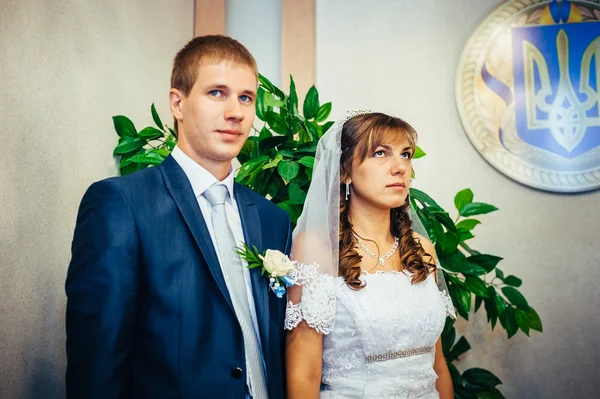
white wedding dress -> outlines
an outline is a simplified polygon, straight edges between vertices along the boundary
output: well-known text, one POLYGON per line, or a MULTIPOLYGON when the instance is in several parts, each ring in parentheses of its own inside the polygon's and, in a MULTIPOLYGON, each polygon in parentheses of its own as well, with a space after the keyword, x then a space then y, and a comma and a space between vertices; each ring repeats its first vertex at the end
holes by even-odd
POLYGON ((437 376, 433 368, 435 353, 435 345, 443 329, 446 316, 454 314, 452 303, 446 291, 440 291, 432 274, 423 282, 412 285, 410 274, 406 272, 380 272, 373 274, 362 273, 361 278, 367 285, 357 292, 349 288, 341 277, 335 277, 319 274, 317 265, 301 265, 292 272, 294 277, 302 286, 301 302, 295 304, 288 302, 285 325, 286 329, 292 329, 304 320, 323 335, 323 356, 321 398, 439 398, 435 385, 437 376))

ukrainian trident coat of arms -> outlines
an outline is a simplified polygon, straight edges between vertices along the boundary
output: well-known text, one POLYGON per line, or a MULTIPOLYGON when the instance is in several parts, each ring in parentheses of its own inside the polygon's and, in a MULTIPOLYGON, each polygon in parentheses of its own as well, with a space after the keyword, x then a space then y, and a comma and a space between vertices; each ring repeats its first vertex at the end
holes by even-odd
POLYGON ((505 2, 489 15, 476 30, 465 46, 458 69, 456 87, 457 106, 465 129, 472 143, 487 161, 503 173, 524 184, 544 190, 559 192, 580 192, 600 188, 600 0, 514 0, 505 2))

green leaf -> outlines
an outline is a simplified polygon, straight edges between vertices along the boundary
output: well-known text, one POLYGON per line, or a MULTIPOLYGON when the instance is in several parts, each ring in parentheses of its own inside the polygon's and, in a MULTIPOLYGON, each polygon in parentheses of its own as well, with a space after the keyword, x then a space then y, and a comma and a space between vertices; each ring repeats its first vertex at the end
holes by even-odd
POLYGON ((471 294, 467 291, 463 289, 456 284, 453 284, 449 286, 450 295, 458 313, 465 319, 468 320, 468 316, 471 306, 471 294))
POLYGON ((447 362, 447 364, 451 377, 453 384, 455 388, 463 385, 463 379, 455 365, 450 362, 447 362))
POLYGON ((450 254, 446 255, 438 253, 440 262, 444 268, 452 272, 467 274, 478 276, 481 275, 486 274, 486 270, 468 261, 463 253, 458 250, 450 254))
POLYGON ((151 111, 152 117, 155 123, 158 128, 164 131, 164 127, 160 118, 155 108, 155 106, 153 102, 151 106, 151 111))
POLYGON ((312 169, 314 165, 315 159, 314 157, 310 156, 304 156, 298 160, 298 163, 303 165, 307 167, 312 169))
POLYGON ((466 352, 471 349, 470 345, 464 336, 462 336, 456 343, 453 347, 449 354, 446 358, 446 361, 453 361, 466 352))
POLYGON ((492 326, 492 331, 495 326, 498 319, 499 314, 496 307, 496 297, 497 295, 493 287, 488 287, 488 298, 484 298, 484 305, 486 312, 488 322, 490 322, 492 326))
POLYGON ((476 296, 475 300, 475 304, 473 312, 476 313, 480 308, 483 303, 483 300, 484 298, 480 296, 476 296))
POLYGON ((144 168, 144 166, 143 165, 139 165, 135 163, 130 163, 132 164, 129 164, 124 167, 120 167, 120 174, 121 176, 125 176, 144 168))
POLYGON ((285 135, 287 131, 287 126, 282 117, 277 113, 273 111, 266 111, 265 116, 265 120, 268 125, 277 133, 281 135, 285 135))
POLYGON ((474 219, 466 219, 461 221, 456 225, 457 229, 460 228, 467 230, 473 230, 473 228, 477 225, 482 223, 478 220, 474 219))
POLYGON ((289 192, 290 202, 293 204, 300 204, 298 205, 304 204, 304 202, 306 198, 307 193, 303 191, 300 187, 296 182, 292 182, 289 186, 289 192))
POLYGON ((495 206, 489 204, 477 202, 472 202, 467 204, 459 210, 459 214, 464 217, 467 217, 476 215, 485 214, 498 210, 495 206))
POLYGON ((507 305, 504 299, 499 295, 497 293, 494 287, 490 286, 489 288, 488 286, 488 291, 490 291, 490 297, 491 295, 491 291, 493 291, 493 295, 495 306, 498 316, 499 317, 502 315, 507 307, 507 305))
POLYGON ((288 184, 291 180, 297 176, 299 171, 299 167, 298 163, 291 161, 283 161, 278 164, 277 170, 279 174, 288 184))
POLYGON ((444 254, 449 254, 455 252, 457 249, 459 241, 458 235, 451 231, 447 231, 443 236, 439 237, 436 243, 436 249, 440 255, 444 254))
POLYGON ((454 203, 456 207, 457 210, 459 211, 469 204, 472 203, 474 195, 471 189, 467 188, 457 193, 454 199, 454 203))
POLYGON ((273 84, 271 83, 269 79, 268 79, 261 74, 259 73, 258 79, 260 84, 265 87, 268 91, 274 94, 281 100, 282 100, 286 97, 284 93, 278 88, 273 84))
POLYGON ((284 157, 280 154, 277 154, 274 159, 267 163, 261 168, 264 170, 276 167, 283 158, 284 157))
POLYGON ((279 100, 275 98, 273 94, 270 92, 264 92, 264 96, 263 101, 268 110, 274 107, 280 108, 286 103, 282 100, 279 100))
MULTIPOLYGON (((445 321, 444 327, 442 333, 442 335, 447 333, 454 329, 454 326, 455 320, 449 317, 447 317, 445 321)), ((452 345, 454 342, 454 338, 452 341, 452 345)), ((446 273, 443 274, 446 275, 446 273)))
POLYGON ((515 309, 512 307, 507 307, 504 312, 502 316, 502 320, 504 321, 504 328, 506 329, 509 339, 517 333, 519 328, 516 320, 515 313, 515 309))
POLYGON ((502 383, 497 376, 487 370, 480 368, 472 368, 465 371, 462 376, 466 381, 474 385, 486 388, 494 388, 498 385, 502 383))
POLYGON ((496 268, 495 270, 496 274, 496 277, 500 279, 500 280, 504 280, 505 276, 504 278, 504 274, 501 269, 496 268))
POLYGON ((288 110, 290 114, 297 115, 298 113, 298 98, 296 90, 295 82, 294 81, 292 75, 290 75, 290 85, 288 101, 289 105, 288 106, 288 110))
POLYGON ((516 287, 520 287, 522 283, 522 280, 513 275, 509 275, 504 279, 504 283, 511 286, 516 287))
POLYGON ((130 119, 125 116, 121 115, 116 115, 118 116, 113 116, 113 124, 116 131, 120 138, 130 137, 133 138, 137 136, 137 132, 135 127, 133 123, 130 119))
POLYGON ((163 147, 156 149, 156 152, 164 158, 168 157, 169 156, 171 152, 168 148, 163 147))
POLYGON ((439 209, 442 209, 431 197, 422 191, 414 188, 410 188, 410 196, 421 203, 429 206, 433 206, 439 209))
POLYGON ((164 136, 163 132, 153 127, 147 127, 143 129, 137 134, 141 137, 149 141, 151 140, 155 140, 156 139, 164 136))
POLYGON ((529 311, 529 306, 526 299, 518 290, 512 287, 502 287, 501 291, 511 304, 525 311, 529 311))
POLYGON ((447 230, 454 232, 456 232, 457 229, 453 221, 450 217, 448 213, 444 211, 443 212, 435 211, 433 214, 434 218, 439 222, 446 227, 447 230))
POLYGON ((273 135, 271 131, 265 126, 260 130, 258 138, 259 143, 260 142, 265 139, 272 137, 273 137, 273 135))
POLYGON ((279 135, 274 136, 265 138, 259 142, 259 149, 262 153, 263 152, 273 149, 284 143, 288 140, 288 137, 279 135))
POLYGON ((297 220, 301 213, 301 206, 292 204, 290 201, 285 201, 277 203, 277 206, 286 211, 290 217, 292 223, 295 224, 297 220))
POLYGON ((485 391, 478 391, 476 396, 480 399, 505 399, 504 395, 496 388, 492 388, 494 389, 489 389, 485 391))
POLYGON ((236 177, 236 182, 243 184, 245 178, 249 176, 257 169, 261 169, 264 164, 270 161, 269 157, 265 155, 259 156, 261 157, 251 159, 245 163, 241 166, 238 173, 236 177))
POLYGON ((535 330, 543 333, 543 329, 541 320, 534 308, 530 307, 529 310, 528 314, 529 318, 529 325, 530 329, 535 330))
POLYGON ((487 287, 483 281, 478 277, 468 275, 470 276, 466 276, 465 283, 464 281, 463 287, 475 294, 482 297, 488 297, 487 287))
POLYGON ((334 121, 330 121, 326 123, 322 126, 322 131, 321 136, 327 132, 334 123, 334 121))
POLYGON ((318 92, 314 85, 309 89, 304 101, 303 108, 303 114, 306 119, 312 119, 316 116, 319 109, 319 101, 318 92))
POLYGON ((426 153, 418 146, 415 147, 415 152, 413 155, 412 159, 418 159, 423 157, 426 156, 426 153))
POLYGON ((316 141, 318 141, 319 137, 319 134, 315 127, 309 122, 304 122, 303 124, 306 130, 309 134, 311 140, 316 141))
POLYGON ((119 144, 115 148, 112 155, 120 155, 128 153, 136 150, 142 147, 147 144, 147 140, 140 138, 133 138, 126 136, 119 140, 119 144))
MULTIPOLYGON (((454 327, 451 327, 447 332, 443 332, 441 337, 442 339, 442 349, 445 356, 446 358, 450 352, 451 349, 454 344, 456 336, 456 331, 454 327)), ((451 361, 449 360, 447 359, 447 361, 451 361)))
POLYGON ((458 237, 459 237, 459 241, 462 242, 466 241, 472 238, 474 238, 474 236, 470 231, 462 229, 457 229, 458 237))
MULTIPOLYGON (((454 386, 454 398, 457 399, 478 399, 473 390, 466 387, 466 385, 457 385, 459 386, 454 386)), ((463 384, 467 384, 469 383, 465 383, 463 384)))
POLYGON ((261 87, 259 86, 257 90, 256 102, 255 103, 256 114, 259 119, 263 121, 266 121, 266 117, 265 115, 268 110, 268 109, 265 103, 265 95, 266 91, 261 87))
POLYGON ((165 142, 165 144, 170 151, 172 151, 175 147, 177 143, 176 141, 167 139, 165 142))
POLYGON ((138 154, 128 159, 129 162, 133 162, 146 165, 157 165, 161 164, 164 159, 163 157, 162 157, 158 154, 154 152, 150 152, 152 153, 144 154, 138 154))
POLYGON ((306 153, 311 155, 314 156, 316 151, 317 143, 318 142, 310 142, 302 144, 296 149, 295 153, 306 153))
POLYGON ((331 112, 332 106, 331 101, 320 106, 316 115, 315 120, 318 122, 322 122, 326 120, 329 116, 331 112))
POLYGON ((251 159, 259 156, 259 152, 257 142, 258 138, 254 136, 248 137, 241 150, 237 157, 237 158, 241 165, 245 164, 247 162, 251 159))
POLYGON ((469 257, 468 260, 473 263, 483 268, 488 272, 491 272, 503 258, 491 255, 483 254, 479 255, 474 255, 469 257))
POLYGON ((529 324, 529 313, 519 309, 516 309, 515 314, 516 322, 518 326, 525 334, 529 336, 530 327, 529 324))

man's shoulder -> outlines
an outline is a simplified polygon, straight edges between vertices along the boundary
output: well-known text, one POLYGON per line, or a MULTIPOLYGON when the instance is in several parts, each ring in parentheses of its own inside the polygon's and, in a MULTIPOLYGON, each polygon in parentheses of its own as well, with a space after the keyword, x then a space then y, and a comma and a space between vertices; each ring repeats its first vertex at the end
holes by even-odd
POLYGON ((158 167, 151 167, 149 168, 143 169, 128 175, 109 177, 95 182, 88 188, 88 192, 97 192, 117 190, 126 195, 140 193, 140 191, 151 190, 155 190, 158 188, 157 184, 161 178, 161 177, 158 167))

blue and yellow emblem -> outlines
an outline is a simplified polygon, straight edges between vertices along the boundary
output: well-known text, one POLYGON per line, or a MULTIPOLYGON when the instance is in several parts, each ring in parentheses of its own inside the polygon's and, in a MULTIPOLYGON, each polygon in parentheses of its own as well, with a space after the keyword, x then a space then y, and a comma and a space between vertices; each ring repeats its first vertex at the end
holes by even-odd
POLYGON ((510 177, 529 186, 556 192, 579 192, 600 188, 600 1, 515 0, 508 1, 496 9, 477 29, 468 42, 462 55, 457 77, 457 105, 464 126, 471 141, 489 163, 510 177))

